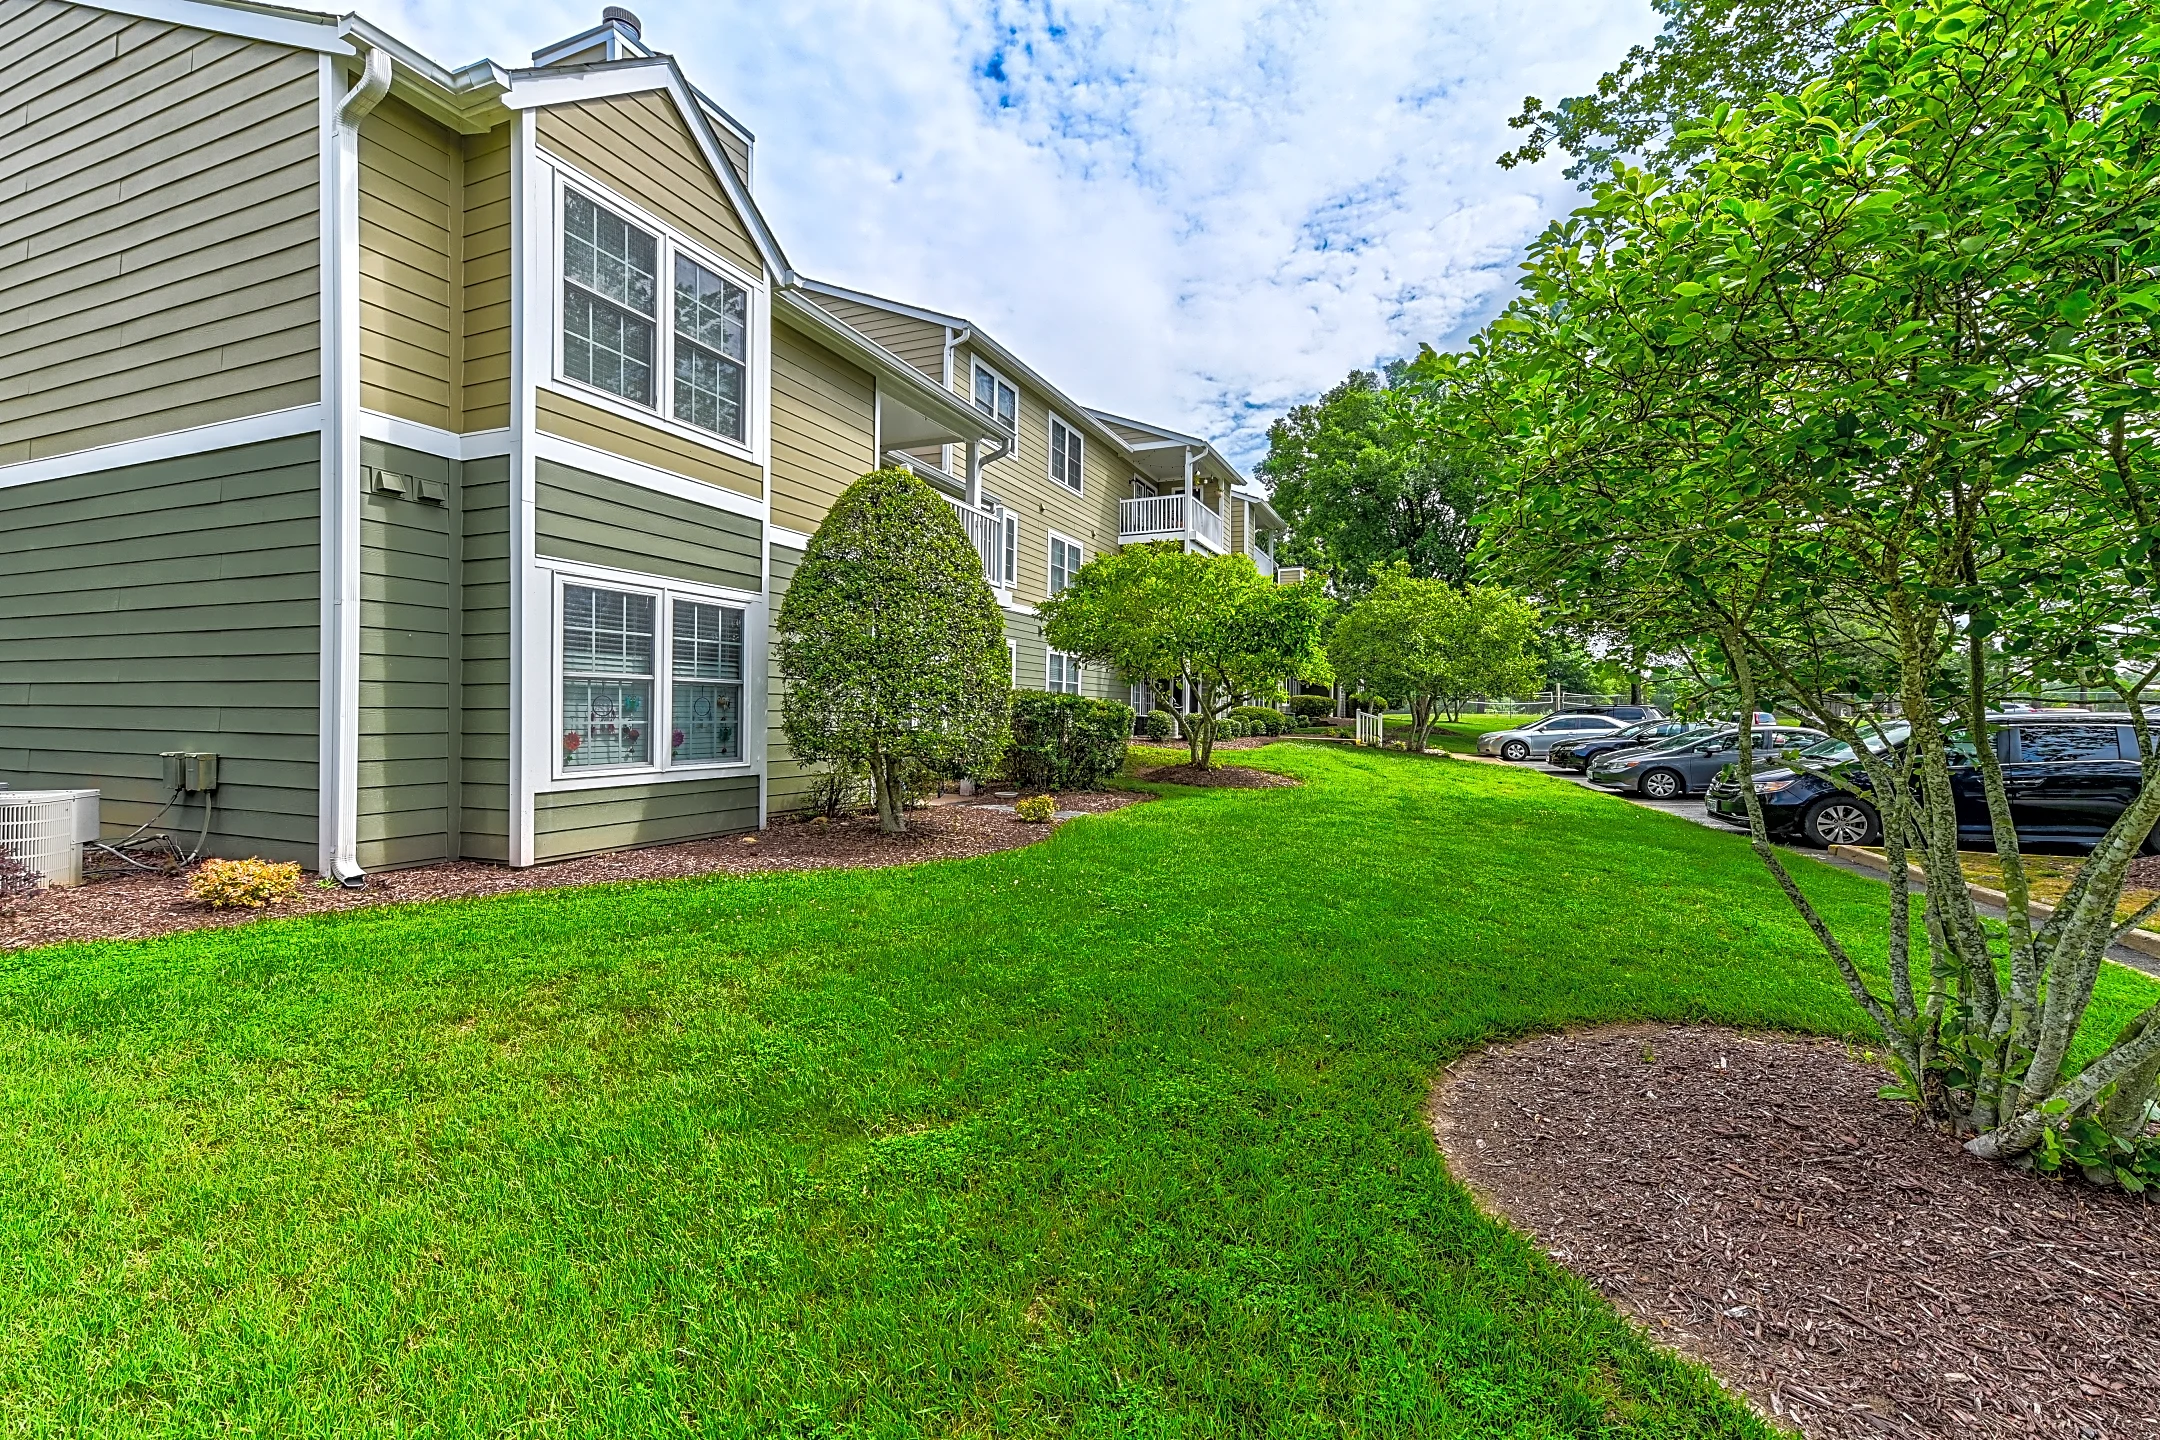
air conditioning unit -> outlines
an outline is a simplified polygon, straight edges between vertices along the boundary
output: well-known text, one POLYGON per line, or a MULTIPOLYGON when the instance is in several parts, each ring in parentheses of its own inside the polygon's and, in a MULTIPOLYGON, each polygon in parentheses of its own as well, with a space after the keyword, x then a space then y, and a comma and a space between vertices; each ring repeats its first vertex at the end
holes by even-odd
POLYGON ((1289 585, 1301 584, 1306 578, 1306 568, 1301 566, 1290 566, 1288 567, 1278 567, 1275 573, 1278 584, 1289 585))
POLYGON ((73 886, 81 883, 83 846, 98 838, 100 819, 100 791, 93 790, 0 791, 0 853, 38 876, 40 886, 73 886))

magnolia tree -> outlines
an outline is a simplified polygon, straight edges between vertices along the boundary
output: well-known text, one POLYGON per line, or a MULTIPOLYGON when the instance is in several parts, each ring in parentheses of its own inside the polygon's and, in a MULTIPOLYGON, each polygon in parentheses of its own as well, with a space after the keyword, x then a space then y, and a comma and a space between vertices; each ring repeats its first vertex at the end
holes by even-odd
POLYGON ((1498 586, 1476 585, 1460 589, 1441 580, 1418 578, 1399 562, 1381 571, 1371 590, 1338 618, 1329 641, 1328 656, 1338 676, 1356 677, 1363 688, 1410 709, 1409 749, 1424 752, 1436 705, 1454 720, 1467 700, 1535 689, 1543 664, 1532 648, 1539 624, 1536 611, 1516 595, 1498 586))
POLYGON ((1756 849, 1879 1030, 1913 1104, 1968 1137, 1973 1152, 2142 1188, 2160 1177, 2160 1152, 2148 1135, 2160 1066, 2160 1006, 2072 1059, 2118 917, 2127 867, 2160 823, 2160 760, 2143 706, 2160 647, 2152 598, 2160 581, 2160 332, 2160 35, 2124 8, 2001 0, 1862 12, 1824 82, 1714 119, 1690 137, 1691 167, 1679 181, 1626 170, 1534 247, 1526 296, 1459 359, 1507 439, 1518 485, 1488 522, 1488 543, 1535 590, 1714 647, 1746 713, 1771 698, 1849 742, 1857 764, 1832 776, 1880 816, 1890 868, 1887 972, 1870 973, 1795 883, 1766 834, 1748 746, 1737 753, 1756 849), (1990 690, 2010 664, 2039 679, 2074 676, 2117 692, 2143 768, 2143 791, 2096 847, 2050 918, 2035 916, 1988 720, 1990 690), (1954 790, 1973 783, 1986 798, 2009 903, 2007 927, 1993 934, 1960 884, 1929 885, 1915 930, 1906 856, 1940 877, 1961 873, 1954 790), (1910 738, 1883 737, 1853 717, 1854 700, 1894 702, 1910 738))
POLYGON ((776 626, 778 663, 787 681, 782 723, 797 759, 859 765, 870 773, 883 832, 904 833, 905 771, 914 764, 948 775, 982 770, 995 758, 1006 731, 1010 670, 1001 611, 951 506, 924 482, 902 471, 878 471, 859 478, 837 501, 812 539, 782 604, 776 626))
POLYGON ((1076 574, 1070 585, 1040 609, 1049 645, 1167 689, 1181 679, 1189 682, 1196 709, 1180 721, 1194 766, 1210 766, 1217 721, 1244 696, 1278 690, 1286 679, 1330 679, 1321 644, 1330 605, 1318 580, 1283 586, 1259 575, 1248 556, 1208 556, 1150 544, 1092 558, 1076 574))

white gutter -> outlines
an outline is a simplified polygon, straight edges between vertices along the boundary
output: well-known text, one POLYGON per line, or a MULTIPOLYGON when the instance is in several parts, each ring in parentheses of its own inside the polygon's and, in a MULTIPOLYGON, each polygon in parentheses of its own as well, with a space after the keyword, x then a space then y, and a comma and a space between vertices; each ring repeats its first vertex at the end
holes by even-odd
POLYGON ((320 315, 322 334, 321 512, 323 611, 319 756, 319 871, 345 885, 364 884, 357 848, 361 571, 359 205, 358 128, 391 87, 392 65, 388 51, 366 46, 361 76, 341 97, 336 95, 337 65, 327 54, 320 62, 320 103, 323 114, 320 315))

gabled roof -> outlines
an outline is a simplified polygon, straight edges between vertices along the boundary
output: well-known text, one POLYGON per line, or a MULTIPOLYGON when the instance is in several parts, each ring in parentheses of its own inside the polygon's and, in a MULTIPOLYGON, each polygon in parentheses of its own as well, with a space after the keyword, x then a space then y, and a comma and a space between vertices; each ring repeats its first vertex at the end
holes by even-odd
POLYGON ((1233 487, 1243 484, 1246 477, 1205 439, 1100 410, 1089 412, 1098 422, 1121 432, 1126 438, 1126 445, 1137 454, 1159 453, 1171 450, 1199 451, 1195 469, 1212 468, 1216 479, 1233 487))
POLYGON ((798 277, 801 287, 812 294, 856 302, 959 332, 954 343, 968 342, 1011 378, 1022 381, 1054 401, 1061 416, 1067 416, 1078 422, 1082 429, 1119 451, 1131 450, 1125 439, 1101 423, 1095 412, 1077 402, 966 318, 949 315, 807 277, 798 277))

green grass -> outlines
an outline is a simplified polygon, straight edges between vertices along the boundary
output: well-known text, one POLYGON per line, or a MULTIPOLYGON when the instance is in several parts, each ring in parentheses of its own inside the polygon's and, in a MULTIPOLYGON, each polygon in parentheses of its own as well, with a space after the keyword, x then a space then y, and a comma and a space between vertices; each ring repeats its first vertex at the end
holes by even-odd
MULTIPOLYGON (((138 943, 52 949, 0 959, 0 1422, 9 1433, 170 1434, 1764 1436, 1702 1373, 1652 1351, 1606 1303, 1479 1212, 1447 1179, 1420 1114, 1436 1071, 1474 1045, 1529 1029, 1646 1017, 1857 1034, 1858 1017, 1740 841, 1528 774, 1437 759, 1290 744, 1236 757, 1305 776, 1302 790, 1192 792, 1065 827, 1033 849, 922 868, 665 882, 346 913, 138 943)), ((1882 903, 1873 882, 1808 863, 1802 883, 1865 952, 1882 903)), ((2150 987, 2111 969, 2094 1025, 2116 1025, 2150 987)))
POLYGON ((1474 754, 1478 737, 1492 731, 1510 729, 1534 720, 1538 716, 1466 714, 1455 721, 1435 720, 1427 741, 1431 748, 1455 753, 1474 754))

